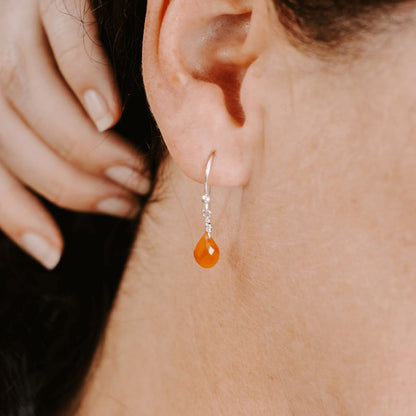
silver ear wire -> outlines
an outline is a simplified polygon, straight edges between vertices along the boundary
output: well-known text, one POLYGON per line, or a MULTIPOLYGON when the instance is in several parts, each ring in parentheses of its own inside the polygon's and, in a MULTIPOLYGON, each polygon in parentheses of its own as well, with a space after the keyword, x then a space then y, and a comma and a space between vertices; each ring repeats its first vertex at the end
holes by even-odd
POLYGON ((215 156, 215 152, 213 152, 210 156, 207 163, 205 173, 205 194, 210 196, 212 191, 212 187, 208 185, 209 177, 211 170, 213 160, 215 156))
POLYGON ((202 202, 204 203, 203 216, 205 220, 205 231, 208 233, 208 237, 211 238, 212 229, 212 225, 211 220, 212 213, 210 209, 211 196, 212 192, 212 186, 209 185, 209 177, 211 170, 212 165, 215 155, 214 151, 210 156, 207 163, 205 173, 205 180, 204 187, 205 193, 202 197, 202 202))

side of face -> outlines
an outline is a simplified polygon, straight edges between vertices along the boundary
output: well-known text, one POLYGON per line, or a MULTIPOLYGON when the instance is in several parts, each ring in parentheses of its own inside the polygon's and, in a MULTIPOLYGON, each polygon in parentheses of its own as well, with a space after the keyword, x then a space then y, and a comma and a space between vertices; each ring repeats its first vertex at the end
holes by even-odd
MULTIPOLYGON (((285 34, 270 0, 237 1, 149 0, 144 49, 143 67, 148 98, 171 155, 181 170, 192 179, 202 183, 203 168, 209 154, 216 150, 216 168, 212 178, 212 185, 244 188, 241 230, 243 236, 233 250, 232 262, 241 272, 240 293, 254 286, 257 292, 243 298, 253 317, 253 331, 264 331, 262 339, 275 347, 263 351, 272 372, 285 380, 281 387, 292 404, 293 414, 323 414, 306 412, 309 408, 335 409, 333 414, 406 415, 415 412, 416 322, 416 178, 415 161, 416 51, 413 44, 415 25, 407 25, 394 31, 381 31, 356 47, 353 59, 323 59, 296 49, 285 34)), ((245 339, 246 348, 257 341, 245 339)))

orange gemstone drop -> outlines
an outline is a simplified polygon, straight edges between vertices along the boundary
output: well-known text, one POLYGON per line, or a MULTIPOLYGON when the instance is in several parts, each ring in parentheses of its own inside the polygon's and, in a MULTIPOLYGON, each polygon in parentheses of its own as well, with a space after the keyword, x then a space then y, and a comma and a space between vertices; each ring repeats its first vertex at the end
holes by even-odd
POLYGON ((214 240, 208 236, 207 231, 202 237, 196 246, 194 251, 194 255, 195 259, 200 266, 206 268, 211 268, 216 265, 219 259, 220 252, 218 247, 214 240))

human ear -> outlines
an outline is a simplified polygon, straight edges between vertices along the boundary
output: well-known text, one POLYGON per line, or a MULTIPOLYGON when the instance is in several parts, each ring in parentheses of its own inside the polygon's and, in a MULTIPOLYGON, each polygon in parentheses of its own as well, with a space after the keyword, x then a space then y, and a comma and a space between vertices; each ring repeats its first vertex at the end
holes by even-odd
POLYGON ((143 48, 143 70, 146 89, 150 105, 171 155, 187 176, 199 182, 203 181, 206 161, 211 153, 217 153, 210 180, 211 185, 224 186, 241 186, 249 182, 254 155, 262 139, 262 112, 251 85, 257 77, 248 75, 264 50, 268 39, 265 23, 268 0, 210 0, 205 2, 193 0, 149 0, 143 48))

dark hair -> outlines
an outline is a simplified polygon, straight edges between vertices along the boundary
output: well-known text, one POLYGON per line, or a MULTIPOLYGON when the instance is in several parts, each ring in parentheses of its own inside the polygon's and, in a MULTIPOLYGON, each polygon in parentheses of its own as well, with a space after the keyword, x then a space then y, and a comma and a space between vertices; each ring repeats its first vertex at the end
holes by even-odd
MULTIPOLYGON (((63 230, 66 246, 62 261, 56 270, 48 272, 24 254, 4 236, 0 234, 0 415, 7 416, 55 415, 68 409, 77 397, 106 324, 139 221, 126 221, 100 216, 68 212, 45 202, 57 219, 63 230)), ((164 152, 164 146, 146 103, 141 76, 141 44, 146 2, 131 0, 90 0, 101 30, 101 37, 110 57, 120 88, 124 106, 123 116, 117 128, 129 141, 135 144, 146 157, 153 180, 164 152)), ((393 0, 275 0, 279 16, 292 38, 304 45, 322 45, 333 48, 340 44, 342 40, 365 28, 363 16, 405 1, 393 0)))
MULTIPOLYGON (((63 232, 66 247, 60 265, 51 272, 47 271, 26 255, 1 233, 0 238, 0 416, 46 416, 64 413, 71 407, 79 392, 104 329, 140 219, 129 221, 103 216, 77 213, 58 208, 44 201, 57 220, 63 232)), ((143 89, 140 70, 141 60, 141 43, 146 5, 145 1, 134 1, 91 0, 91 4, 97 16, 103 41, 114 67, 123 99, 123 116, 117 127, 118 131, 138 147, 141 152, 147 156, 149 172, 154 176, 163 151, 163 145, 148 108, 143 89)), ((142 204, 148 203, 145 197, 142 204)))
POLYGON ((288 35, 295 45, 313 52, 333 53, 338 52, 344 53, 347 51, 342 46, 358 39, 364 35, 373 33, 384 19, 391 25, 401 23, 400 19, 391 19, 391 12, 400 4, 409 3, 409 0, 291 0, 274 0, 275 5, 281 22, 286 29, 288 35))

